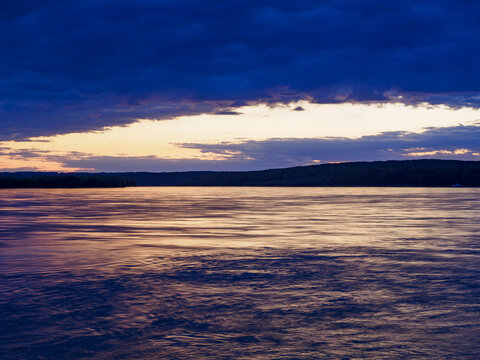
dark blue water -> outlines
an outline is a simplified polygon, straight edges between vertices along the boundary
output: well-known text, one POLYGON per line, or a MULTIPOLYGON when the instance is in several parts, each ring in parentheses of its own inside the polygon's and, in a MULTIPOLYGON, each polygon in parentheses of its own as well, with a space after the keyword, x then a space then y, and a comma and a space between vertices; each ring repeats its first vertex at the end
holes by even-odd
POLYGON ((480 190, 457 188, 433 189, 393 188, 132 188, 91 190, 0 190, 0 359, 404 359, 480 359, 480 190))

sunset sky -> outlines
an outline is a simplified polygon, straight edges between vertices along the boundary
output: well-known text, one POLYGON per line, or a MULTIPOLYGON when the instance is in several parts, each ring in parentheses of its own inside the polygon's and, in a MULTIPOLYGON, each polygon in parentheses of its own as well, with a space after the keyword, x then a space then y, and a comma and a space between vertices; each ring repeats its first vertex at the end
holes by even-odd
POLYGON ((452 0, 381 1, 377 0, 292 1, 144 0, 130 1, 108 0, 4 0, 0 5, 0 171, 160 171, 261 169, 333 162, 431 158, 480 160, 480 21, 480 2, 452 0))

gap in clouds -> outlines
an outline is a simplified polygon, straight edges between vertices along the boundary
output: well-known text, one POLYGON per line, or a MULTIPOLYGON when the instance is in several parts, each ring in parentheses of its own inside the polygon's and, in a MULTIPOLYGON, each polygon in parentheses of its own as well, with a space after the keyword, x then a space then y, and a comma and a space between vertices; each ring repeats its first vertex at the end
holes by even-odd
POLYGON ((303 101, 280 106, 259 105, 239 107, 213 115, 205 115, 182 117, 166 121, 143 120, 129 126, 115 127, 102 131, 61 135, 50 137, 31 138, 27 141, 7 142, 0 143, 0 169, 35 168, 41 170, 78 171, 169 171, 204 170, 245 170, 302 165, 321 162, 392 159, 423 156, 452 157, 475 157, 476 150, 459 153, 458 149, 474 149, 477 140, 462 135, 466 142, 457 137, 454 144, 447 144, 439 138, 439 129, 454 129, 459 124, 475 130, 480 111, 472 108, 453 109, 443 105, 436 106, 424 104, 414 106, 386 103, 360 104, 319 104, 303 101))
POLYGON ((249 140, 238 143, 200 144, 182 144, 188 148, 193 148, 218 158, 213 160, 191 159, 167 159, 154 156, 94 156, 90 154, 73 153, 60 156, 34 152, 30 154, 26 151, 10 154, 17 158, 39 157, 45 160, 60 163, 64 169, 75 169, 81 171, 104 171, 108 172, 125 171, 151 171, 155 172, 170 171, 215 170, 225 171, 246 170, 259 170, 330 162, 394 160, 424 158, 475 160, 480 159, 480 126, 458 126, 446 128, 432 128, 423 133, 391 132, 354 139, 337 137, 324 138, 282 139, 271 139, 260 141, 249 140))

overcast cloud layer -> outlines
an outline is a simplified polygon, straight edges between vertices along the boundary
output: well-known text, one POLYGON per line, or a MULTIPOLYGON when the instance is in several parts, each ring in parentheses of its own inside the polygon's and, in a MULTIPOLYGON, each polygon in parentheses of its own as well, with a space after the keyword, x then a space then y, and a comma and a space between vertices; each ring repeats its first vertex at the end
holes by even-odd
POLYGON ((167 118, 172 116, 229 110, 230 106, 259 101, 273 102, 307 98, 320 102, 380 100, 399 100, 407 102, 427 101, 455 105, 480 105, 480 41, 480 3, 476 1, 442 0, 389 1, 379 0, 294 1, 236 0, 223 1, 211 0, 140 0, 132 1, 93 0, 49 1, 4 0, 0 4, 0 140, 94 129, 131 122, 138 118, 167 118))

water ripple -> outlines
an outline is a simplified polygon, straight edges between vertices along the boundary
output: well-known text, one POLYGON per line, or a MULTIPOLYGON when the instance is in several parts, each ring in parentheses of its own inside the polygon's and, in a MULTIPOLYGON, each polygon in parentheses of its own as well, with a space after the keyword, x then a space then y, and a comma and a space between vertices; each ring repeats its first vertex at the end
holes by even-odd
POLYGON ((0 197, 0 359, 346 359, 353 358, 478 359, 480 355, 480 279, 478 218, 480 214, 480 191, 475 189, 261 188, 135 188, 131 189, 73 190, 4 190, 0 197))

